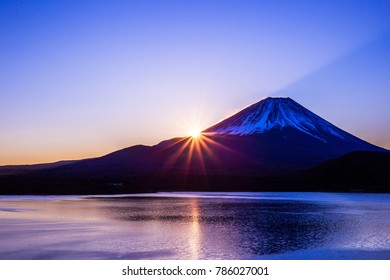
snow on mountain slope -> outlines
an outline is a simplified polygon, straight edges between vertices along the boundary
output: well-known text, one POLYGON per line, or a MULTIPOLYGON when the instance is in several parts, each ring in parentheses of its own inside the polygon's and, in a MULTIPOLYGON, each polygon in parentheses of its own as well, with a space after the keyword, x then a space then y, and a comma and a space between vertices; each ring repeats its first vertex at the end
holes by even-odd
POLYGON ((211 127, 204 131, 220 134, 241 135, 260 134, 273 129, 277 128, 282 130, 287 127, 291 127, 314 137, 324 142, 327 142, 327 136, 331 135, 346 141, 358 141, 361 140, 340 129, 305 108, 290 98, 273 98, 269 97, 254 104, 248 107, 234 115, 211 127))

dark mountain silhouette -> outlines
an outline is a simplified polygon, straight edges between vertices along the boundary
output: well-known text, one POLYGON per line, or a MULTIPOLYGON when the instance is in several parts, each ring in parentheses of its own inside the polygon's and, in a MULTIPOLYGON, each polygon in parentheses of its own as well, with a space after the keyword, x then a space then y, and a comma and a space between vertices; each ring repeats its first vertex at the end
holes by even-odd
POLYGON ((306 171, 302 172, 301 176, 307 185, 314 184, 323 190, 329 190, 336 189, 340 191, 353 191, 390 192, 390 153, 359 151, 357 152, 352 152, 338 158, 330 160, 306 171))
POLYGON ((51 169, 57 167, 68 165, 77 162, 77 160, 70 160, 66 161, 62 161, 51 163, 36 164, 26 165, 13 165, 1 166, 0 169, 0 176, 9 175, 17 175, 31 173, 47 169, 51 169))
MULTIPOLYGON (((340 129, 316 115, 289 98, 267 98, 246 108, 234 115, 204 130, 199 138, 191 137, 177 138, 164 141, 154 146, 134 146, 117 151, 102 157, 82 160, 63 165, 40 169, 21 175, 0 177, 0 192, 5 190, 6 185, 8 191, 16 190, 22 185, 39 185, 39 192, 55 188, 56 192, 89 193, 123 192, 169 190, 254 190, 265 189, 280 190, 303 180, 301 171, 355 151, 387 152, 386 150, 364 141, 340 129)), ((314 180, 322 176, 306 176, 314 180)))

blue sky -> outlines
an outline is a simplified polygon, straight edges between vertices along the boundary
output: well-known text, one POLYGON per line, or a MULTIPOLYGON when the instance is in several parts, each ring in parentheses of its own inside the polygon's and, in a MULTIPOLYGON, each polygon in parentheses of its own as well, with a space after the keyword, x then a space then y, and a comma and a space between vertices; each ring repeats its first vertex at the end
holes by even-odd
POLYGON ((289 96, 309 109, 343 129, 373 143, 390 149, 390 16, 390 1, 369 0, 339 1, 152 1, 145 0, 115 1, 0 1, 0 164, 33 163, 98 156, 117 149, 141 143, 151 145, 168 138, 187 135, 194 127, 205 128, 245 106, 268 96, 289 96))

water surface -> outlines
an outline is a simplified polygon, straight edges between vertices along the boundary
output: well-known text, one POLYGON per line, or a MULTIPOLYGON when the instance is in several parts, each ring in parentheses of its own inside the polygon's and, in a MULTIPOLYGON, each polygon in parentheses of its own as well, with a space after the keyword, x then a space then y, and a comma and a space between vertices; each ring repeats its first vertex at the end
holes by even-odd
POLYGON ((289 193, 162 193, 154 194, 120 196, 0 196, 0 259, 260 259, 390 259, 390 195, 386 194, 289 193))

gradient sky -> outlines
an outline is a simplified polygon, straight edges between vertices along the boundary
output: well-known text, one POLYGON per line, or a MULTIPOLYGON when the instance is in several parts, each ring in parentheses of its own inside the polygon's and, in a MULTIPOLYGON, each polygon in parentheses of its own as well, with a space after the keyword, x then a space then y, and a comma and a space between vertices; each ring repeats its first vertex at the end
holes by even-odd
POLYGON ((348 132, 375 144, 390 149, 390 0, 294 1, 226 1, 186 1, 142 0, 112 1, 0 0, 0 165, 44 162, 99 156, 121 148, 137 144, 153 145, 167 138, 186 135, 195 127, 204 129, 243 107, 268 96, 289 96, 307 108, 348 132))

